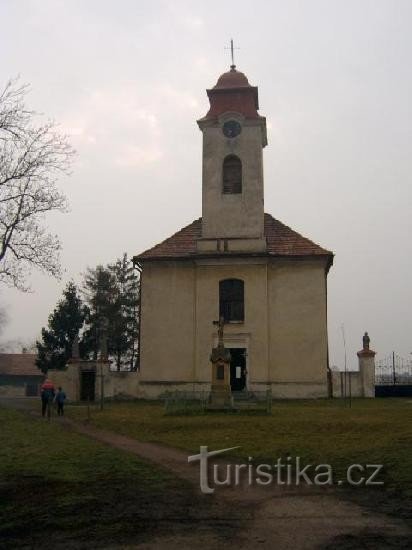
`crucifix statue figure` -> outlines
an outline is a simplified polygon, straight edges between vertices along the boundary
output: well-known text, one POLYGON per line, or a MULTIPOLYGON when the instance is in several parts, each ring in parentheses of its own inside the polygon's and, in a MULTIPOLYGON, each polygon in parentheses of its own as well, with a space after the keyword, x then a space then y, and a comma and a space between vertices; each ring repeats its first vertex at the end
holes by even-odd
POLYGON ((218 321, 213 321, 213 323, 218 329, 218 342, 217 346, 212 348, 212 352, 210 358, 212 370, 212 380, 209 406, 213 409, 223 409, 232 408, 233 403, 232 401, 230 381, 230 369, 231 355, 229 349, 225 349, 224 344, 224 328, 225 320, 221 315, 218 321))
POLYGON ((223 335, 224 331, 224 317, 222 316, 221 315, 218 321, 213 321, 213 324, 218 326, 218 347, 223 349, 224 345, 223 335))

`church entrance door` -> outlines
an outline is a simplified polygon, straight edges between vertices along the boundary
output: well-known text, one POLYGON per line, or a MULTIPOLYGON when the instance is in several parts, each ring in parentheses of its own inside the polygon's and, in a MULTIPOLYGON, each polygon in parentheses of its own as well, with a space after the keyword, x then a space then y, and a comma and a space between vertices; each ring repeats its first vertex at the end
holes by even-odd
POLYGON ((231 390, 234 392, 239 391, 243 391, 246 387, 246 348, 230 348, 229 350, 231 355, 230 372, 230 378, 231 390))

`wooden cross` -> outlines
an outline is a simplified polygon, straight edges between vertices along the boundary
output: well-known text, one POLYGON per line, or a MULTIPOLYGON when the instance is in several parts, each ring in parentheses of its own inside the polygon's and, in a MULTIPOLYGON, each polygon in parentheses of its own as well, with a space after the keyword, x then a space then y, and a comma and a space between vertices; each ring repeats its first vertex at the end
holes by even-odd
POLYGON ((233 71, 236 67, 234 60, 234 50, 237 49, 241 49, 239 48, 234 47, 233 40, 232 38, 230 41, 230 48, 229 47, 225 47, 225 49, 230 49, 231 52, 231 59, 232 63, 230 67, 233 71))

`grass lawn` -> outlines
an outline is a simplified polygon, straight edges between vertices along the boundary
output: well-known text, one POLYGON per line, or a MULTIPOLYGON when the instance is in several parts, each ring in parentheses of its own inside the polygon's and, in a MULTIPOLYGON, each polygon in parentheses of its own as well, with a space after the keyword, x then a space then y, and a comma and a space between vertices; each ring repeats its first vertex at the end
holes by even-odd
MULTIPOLYGON (((251 456, 255 461, 272 463, 279 457, 298 456, 306 463, 326 463, 331 465, 339 478, 350 464, 383 464, 386 489, 402 490, 405 495, 412 496, 412 399, 389 399, 354 399, 351 408, 345 407, 342 400, 319 400, 279 401, 273 402, 272 416, 210 413, 201 415, 165 416, 162 404, 142 401, 107 404, 102 412, 94 408, 91 415, 93 425, 145 441, 160 442, 190 451, 198 451, 201 444, 213 449, 240 446, 233 456, 246 459, 251 456)), ((69 416, 79 419, 85 418, 86 408, 74 406, 68 409, 69 416)))
POLYGON ((172 530, 179 532, 191 529, 190 521, 195 521, 197 515, 205 512, 206 501, 199 502, 188 484, 175 478, 165 471, 144 462, 131 454, 110 448, 41 419, 30 418, 27 414, 0 407, 0 548, 72 548, 76 549, 106 547, 112 542, 119 544, 136 543, 172 530))

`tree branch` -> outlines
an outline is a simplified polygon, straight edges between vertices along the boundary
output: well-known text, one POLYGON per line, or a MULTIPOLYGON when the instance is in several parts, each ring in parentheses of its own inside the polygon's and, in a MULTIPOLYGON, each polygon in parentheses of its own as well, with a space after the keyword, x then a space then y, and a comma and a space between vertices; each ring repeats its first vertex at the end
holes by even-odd
POLYGON ((19 85, 17 79, 8 81, 0 96, 0 282, 26 290, 25 280, 32 266, 57 277, 60 275, 59 253, 61 246, 56 236, 48 233, 42 223, 49 211, 67 211, 67 201, 63 194, 57 190, 56 184, 58 176, 69 173, 75 152, 68 142, 67 136, 59 133, 55 124, 51 121, 36 125, 36 113, 25 108, 25 99, 29 89, 28 85, 19 85))

